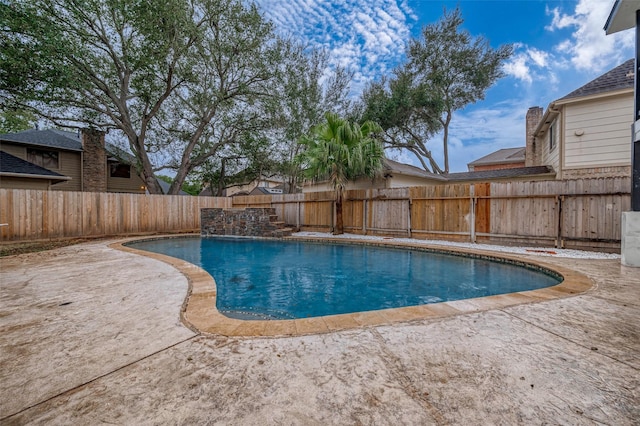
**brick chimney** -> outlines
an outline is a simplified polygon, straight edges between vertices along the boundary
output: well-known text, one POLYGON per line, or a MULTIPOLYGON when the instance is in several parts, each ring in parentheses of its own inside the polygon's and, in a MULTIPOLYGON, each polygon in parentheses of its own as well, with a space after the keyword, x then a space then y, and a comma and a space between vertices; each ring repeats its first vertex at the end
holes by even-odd
POLYGON ((90 192, 107 192, 107 155, 105 149, 105 133, 94 129, 83 129, 82 134, 83 157, 82 166, 83 191, 90 192))
POLYGON ((535 141, 534 132, 543 117, 543 108, 536 106, 528 109, 526 116, 526 138, 525 161, 525 165, 528 167, 541 165, 541 149, 542 147, 540 141, 535 141))

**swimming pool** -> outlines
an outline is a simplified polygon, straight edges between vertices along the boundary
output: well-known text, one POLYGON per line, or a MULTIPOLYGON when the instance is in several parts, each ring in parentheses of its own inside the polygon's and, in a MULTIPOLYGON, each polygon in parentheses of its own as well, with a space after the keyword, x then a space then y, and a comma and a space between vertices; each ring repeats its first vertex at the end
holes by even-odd
POLYGON ((562 280, 559 276, 517 265, 478 258, 425 251, 347 244, 322 244, 310 242, 235 238, 171 238, 136 242, 129 245, 134 248, 169 255, 200 266, 215 278, 217 289, 216 308, 226 316, 243 319, 295 319, 419 305, 539 289, 556 285, 562 280))

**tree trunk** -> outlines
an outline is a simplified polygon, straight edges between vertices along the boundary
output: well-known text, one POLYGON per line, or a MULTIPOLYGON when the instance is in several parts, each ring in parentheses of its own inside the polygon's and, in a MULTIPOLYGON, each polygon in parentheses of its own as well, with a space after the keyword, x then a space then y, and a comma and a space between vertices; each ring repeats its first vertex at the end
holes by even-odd
POLYGON ((448 129, 451 119, 451 112, 447 112, 446 120, 443 124, 443 142, 444 164, 444 173, 447 174, 449 173, 449 167, 448 144, 448 129))
POLYGON ((333 233, 335 235, 339 235, 344 233, 342 207, 342 202, 343 200, 342 193, 338 193, 336 199, 336 226, 333 233))

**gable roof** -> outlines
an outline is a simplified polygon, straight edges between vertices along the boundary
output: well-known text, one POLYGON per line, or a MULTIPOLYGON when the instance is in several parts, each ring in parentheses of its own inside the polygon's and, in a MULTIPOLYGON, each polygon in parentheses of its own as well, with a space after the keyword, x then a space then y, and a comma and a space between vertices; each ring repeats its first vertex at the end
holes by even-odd
POLYGON ((385 172, 393 173, 393 172, 405 175, 430 179, 441 181, 445 181, 447 179, 440 175, 425 171, 424 169, 411 165, 403 163, 388 159, 385 159, 384 164, 384 168, 385 172))
POLYGON ((44 179, 50 179, 53 181, 59 181, 70 180, 71 178, 52 171, 20 158, 3 151, 0 151, 0 176, 24 177, 44 179))
POLYGON ((634 87, 634 58, 629 60, 591 81, 558 100, 563 100, 592 95, 618 90, 632 88, 634 87))
POLYGON ((516 148, 509 148, 501 149, 487 155, 476 160, 472 162, 468 163, 468 166, 487 165, 521 162, 525 162, 525 147, 520 147, 516 148))
MULTIPOLYGON (((163 192, 163 194, 167 194, 170 188, 171 184, 163 180, 156 177, 156 180, 161 188, 163 192)), ((190 195, 183 190, 179 190, 179 193, 176 195, 190 195)))
POLYGON ((53 129, 41 130, 33 129, 15 133, 0 134, 0 141, 5 141, 44 147, 55 148, 73 151, 83 151, 80 136, 76 133, 53 129))

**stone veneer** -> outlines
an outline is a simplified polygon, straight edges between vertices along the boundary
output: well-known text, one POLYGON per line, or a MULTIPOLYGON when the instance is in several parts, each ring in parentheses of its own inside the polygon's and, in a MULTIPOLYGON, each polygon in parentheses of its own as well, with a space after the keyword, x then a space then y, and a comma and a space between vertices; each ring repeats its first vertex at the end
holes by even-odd
POLYGON ((205 236, 218 235, 248 236, 261 237, 282 237, 291 235, 291 229, 284 227, 284 223, 277 221, 277 216, 275 212, 275 208, 257 208, 235 209, 211 208, 201 209, 201 235, 205 236))
POLYGON ((543 108, 536 106, 531 108, 527 111, 526 118, 526 140, 525 157, 526 167, 537 166, 541 165, 541 142, 538 142, 534 136, 535 130, 542 119, 543 115, 543 108))
POLYGON ((106 162, 107 156, 105 148, 105 133, 97 130, 90 129, 82 131, 82 148, 83 146, 82 167, 83 191, 94 192, 107 192, 107 179, 106 162))

